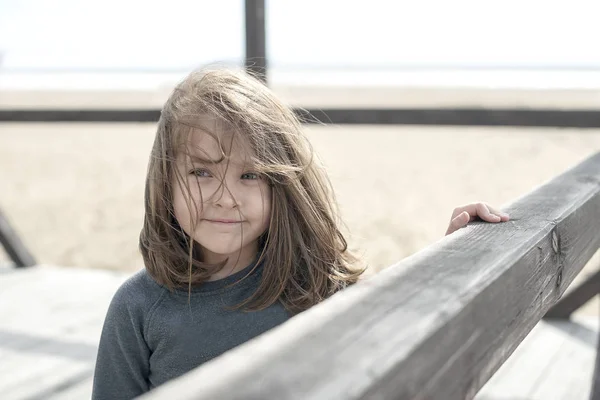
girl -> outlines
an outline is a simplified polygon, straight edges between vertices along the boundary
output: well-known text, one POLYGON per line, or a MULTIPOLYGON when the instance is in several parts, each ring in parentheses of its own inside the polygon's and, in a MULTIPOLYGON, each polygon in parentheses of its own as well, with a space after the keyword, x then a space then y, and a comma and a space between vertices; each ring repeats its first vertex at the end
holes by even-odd
MULTIPOLYGON (((238 345, 280 324, 357 281, 364 270, 348 250, 346 241, 339 229, 334 197, 323 167, 318 163, 294 113, 280 102, 260 81, 242 72, 215 70, 193 72, 175 88, 162 110, 147 173, 145 199, 145 217, 139 244, 146 268, 133 276, 119 288, 108 309, 100 341, 93 385, 93 399, 130 399, 185 373, 238 345)), ((460 228, 476 217, 492 222, 507 221, 507 216, 482 203, 455 209, 447 234, 460 228)))

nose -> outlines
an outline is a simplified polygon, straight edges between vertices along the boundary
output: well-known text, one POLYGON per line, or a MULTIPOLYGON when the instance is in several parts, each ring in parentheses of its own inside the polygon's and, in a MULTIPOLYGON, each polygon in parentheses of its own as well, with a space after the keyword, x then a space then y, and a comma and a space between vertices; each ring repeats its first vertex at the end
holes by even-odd
POLYGON ((238 203, 235 196, 231 190, 229 186, 222 182, 219 189, 215 195, 215 202, 214 200, 215 205, 220 207, 227 208, 233 208, 238 207, 238 203))

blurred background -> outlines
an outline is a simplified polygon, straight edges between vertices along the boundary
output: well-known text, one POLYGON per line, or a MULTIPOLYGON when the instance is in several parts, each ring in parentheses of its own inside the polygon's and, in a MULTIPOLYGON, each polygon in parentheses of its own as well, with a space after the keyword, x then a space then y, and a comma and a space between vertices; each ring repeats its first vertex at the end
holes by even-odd
MULTIPOLYGON (((291 2, 265 2, 267 83, 290 105, 315 110, 405 110, 386 124, 371 113, 362 120, 324 125, 306 124, 306 132, 328 167, 352 245, 375 273, 443 237, 453 207, 480 200, 501 207, 600 150, 600 122, 578 117, 578 112, 600 108, 600 53, 594 50, 600 33, 600 3, 594 0, 552 1, 383 1, 306 0, 291 2), (522 110, 547 112, 524 122, 517 117, 522 110), (478 115, 460 114, 465 107, 478 115), (430 109, 438 110, 438 114, 419 113, 430 109)), ((193 68, 211 63, 242 69, 246 54, 245 1, 172 1, 163 4, 138 1, 4 0, 0 1, 0 113, 0 208, 38 263, 69 267, 134 271, 144 266, 136 245, 142 221, 144 176, 155 127, 154 121, 112 122, 48 122, 38 116, 29 121, 26 112, 106 110, 158 110, 176 82, 193 68)), ((334 112, 326 116, 336 123, 334 112)))
MULTIPOLYGON (((509 204, 600 150, 600 54, 598 50, 600 3, 596 0, 396 0, 345 1, 173 0, 159 3, 137 0, 74 1, 0 0, 0 238, 17 250, 21 258, 0 247, 0 377, 0 396, 4 399, 89 399, 99 335, 108 304, 118 286, 143 265, 137 244, 142 223, 145 174, 160 108, 175 84, 194 68, 210 64, 257 70, 285 103, 323 123, 305 123, 305 131, 330 173, 351 248, 361 256, 373 274, 443 238, 454 207, 481 200, 499 207, 509 204), (37 267, 15 269, 15 259, 37 267)), ((571 352, 565 332, 543 340, 532 364, 540 375, 530 382, 557 382, 568 391, 576 387, 564 378, 590 370, 581 380, 590 381, 597 330, 589 328, 573 342, 587 352, 571 352), (539 362, 561 351, 580 364, 550 371, 539 362)), ((573 283, 597 282, 600 259, 598 252, 573 283)), ((584 317, 598 315, 598 296, 576 312, 584 317)), ((527 398, 550 399, 556 385, 539 386, 544 392, 527 398)), ((501 398, 526 398, 517 384, 511 397, 503 386, 501 398)), ((564 398, 576 398, 572 391, 564 398)))

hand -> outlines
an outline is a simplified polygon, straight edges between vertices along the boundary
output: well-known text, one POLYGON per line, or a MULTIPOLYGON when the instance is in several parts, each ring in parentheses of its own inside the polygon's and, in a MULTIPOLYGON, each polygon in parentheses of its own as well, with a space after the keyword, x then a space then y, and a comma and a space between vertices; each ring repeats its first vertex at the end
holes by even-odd
POLYGON ((509 215, 494 208, 485 203, 480 202, 478 203, 474 203, 454 209, 446 234, 448 235, 463 227, 476 218, 480 218, 484 221, 495 223, 500 222, 505 222, 509 220, 509 215))

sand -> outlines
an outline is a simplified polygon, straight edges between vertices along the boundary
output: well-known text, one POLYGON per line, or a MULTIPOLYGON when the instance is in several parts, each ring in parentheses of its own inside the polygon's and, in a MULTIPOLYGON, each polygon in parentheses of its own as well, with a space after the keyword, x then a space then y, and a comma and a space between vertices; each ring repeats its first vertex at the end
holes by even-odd
MULTIPOLYGON (((348 230, 351 248, 360 253, 373 272, 379 271, 443 237, 453 208, 470 202, 485 201, 500 207, 514 200, 600 150, 600 130, 532 128, 375 126, 307 126, 306 130, 315 148, 328 168, 348 230)), ((39 262, 70 267, 87 267, 135 271, 143 266, 137 247, 143 214, 143 193, 145 172, 154 132, 154 124, 46 124, 12 124, 0 124, 0 206, 39 262)), ((597 269, 600 262, 598 254, 580 276, 579 280, 597 269)), ((583 312, 595 313, 599 307, 591 302, 583 312)))

